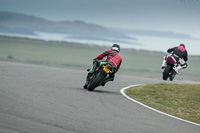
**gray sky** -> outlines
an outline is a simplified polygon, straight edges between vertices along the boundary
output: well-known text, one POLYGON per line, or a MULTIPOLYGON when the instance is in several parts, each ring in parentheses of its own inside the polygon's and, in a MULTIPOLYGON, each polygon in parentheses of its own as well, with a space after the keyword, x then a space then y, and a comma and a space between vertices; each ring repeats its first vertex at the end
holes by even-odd
POLYGON ((57 21, 68 20, 82 20, 89 23, 94 23, 99 24, 103 26, 110 27, 114 27, 130 29, 140 29, 166 31, 170 31, 178 33, 185 33, 200 38, 200 0, 0 0, 0 11, 11 11, 13 12, 24 13, 28 15, 32 15, 48 19, 57 21))

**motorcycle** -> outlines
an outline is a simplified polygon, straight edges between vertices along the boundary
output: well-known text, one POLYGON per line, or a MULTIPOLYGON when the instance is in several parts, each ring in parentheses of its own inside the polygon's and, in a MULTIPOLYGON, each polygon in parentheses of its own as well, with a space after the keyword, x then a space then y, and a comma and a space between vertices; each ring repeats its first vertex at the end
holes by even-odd
POLYGON ((168 55, 166 58, 166 65, 163 71, 163 80, 167 80, 169 77, 170 81, 174 81, 173 80, 175 77, 177 73, 175 70, 175 69, 178 65, 176 60, 174 56, 172 55, 168 55))
MULTIPOLYGON (((105 79, 109 76, 109 73, 113 73, 114 69, 113 70, 114 66, 109 62, 103 61, 97 61, 97 62, 99 65, 94 71, 93 73, 89 74, 88 75, 86 83, 87 81, 87 85, 83 87, 86 89, 88 89, 88 91, 92 91, 97 87, 101 85, 101 84, 104 80, 105 79)), ((93 68, 89 69, 88 68, 88 73, 90 73, 91 72, 93 68)))

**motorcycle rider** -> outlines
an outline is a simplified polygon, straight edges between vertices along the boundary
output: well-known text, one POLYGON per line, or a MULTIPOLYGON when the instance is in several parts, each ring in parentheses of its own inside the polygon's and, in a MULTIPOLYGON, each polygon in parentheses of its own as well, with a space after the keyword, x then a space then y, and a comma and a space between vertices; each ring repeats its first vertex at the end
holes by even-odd
MULTIPOLYGON (((186 68, 188 66, 186 62, 187 60, 188 62, 188 54, 184 44, 180 44, 179 46, 168 49, 167 52, 173 54, 171 55, 175 58, 176 62, 180 62, 180 63, 179 65, 175 67, 175 70, 178 74, 180 70, 186 68)), ((166 65, 166 56, 164 56, 164 59, 162 65, 162 69, 164 69, 166 65)))
MULTIPOLYGON (((103 86, 109 81, 114 81, 115 74, 119 69, 121 65, 122 59, 121 55, 119 54, 120 48, 121 47, 117 44, 113 44, 111 48, 112 49, 110 49, 106 51, 101 54, 98 55, 93 61, 93 69, 89 72, 87 78, 90 74, 94 73, 95 70, 99 64, 98 63, 96 60, 97 60, 101 61, 104 57, 108 57, 106 58, 108 59, 104 60, 103 61, 107 61, 111 63, 114 67, 114 72, 109 74, 109 75, 110 76, 105 79, 104 80, 101 85, 103 86)), ((87 88, 87 80, 84 86, 84 88, 87 88)))

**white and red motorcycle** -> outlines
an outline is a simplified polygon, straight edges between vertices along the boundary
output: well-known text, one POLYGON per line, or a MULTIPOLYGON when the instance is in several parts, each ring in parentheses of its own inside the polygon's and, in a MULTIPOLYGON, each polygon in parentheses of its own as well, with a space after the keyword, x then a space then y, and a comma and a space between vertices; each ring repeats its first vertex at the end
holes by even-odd
POLYGON ((166 55, 164 62, 165 60, 165 64, 163 72, 163 80, 167 80, 169 77, 170 81, 174 81, 173 80, 178 72, 177 69, 178 66, 179 68, 181 63, 179 62, 183 61, 183 60, 177 57, 176 56, 176 55, 171 54, 167 56, 166 55))

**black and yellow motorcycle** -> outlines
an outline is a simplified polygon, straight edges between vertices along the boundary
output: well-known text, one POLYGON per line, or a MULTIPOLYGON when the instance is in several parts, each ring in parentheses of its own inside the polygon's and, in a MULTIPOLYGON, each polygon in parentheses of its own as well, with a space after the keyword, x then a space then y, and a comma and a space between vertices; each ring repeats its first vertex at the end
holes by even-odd
POLYGON ((96 61, 98 65, 97 66, 94 71, 93 68, 89 69, 88 70, 88 75, 86 80, 86 84, 84 85, 84 89, 88 89, 88 91, 92 91, 97 87, 101 85, 104 80, 108 77, 111 72, 112 74, 114 70, 114 66, 109 62, 103 61, 97 61, 99 60, 96 61), (91 73, 92 69, 94 72, 91 73))

